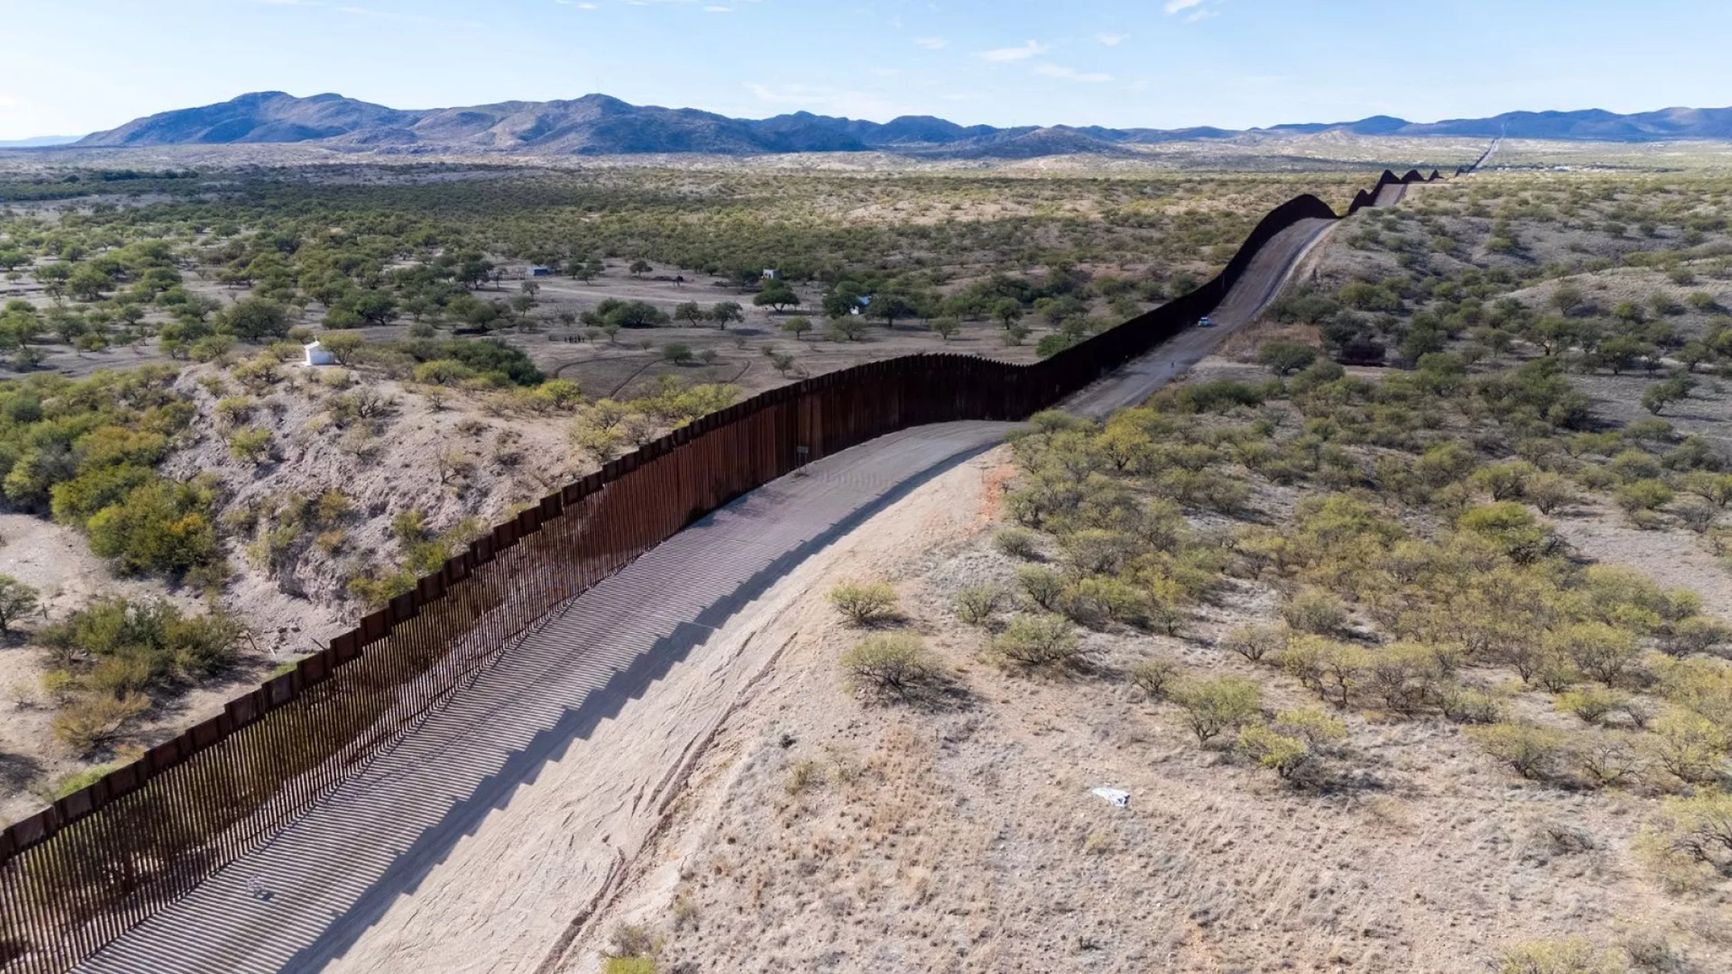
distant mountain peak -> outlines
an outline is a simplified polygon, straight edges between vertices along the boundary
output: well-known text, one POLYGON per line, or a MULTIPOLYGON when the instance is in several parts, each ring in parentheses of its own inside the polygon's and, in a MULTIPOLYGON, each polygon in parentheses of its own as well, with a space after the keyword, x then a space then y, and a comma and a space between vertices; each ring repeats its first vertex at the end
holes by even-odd
POLYGON ((301 98, 282 91, 248 92, 224 102, 155 114, 76 141, 77 146, 104 147, 248 143, 311 143, 338 149, 399 152, 522 152, 542 154, 702 153, 740 155, 801 152, 883 151, 945 157, 1016 158, 1061 154, 1116 154, 1136 145, 1195 140, 1316 135, 1497 137, 1639 142, 1691 139, 1732 139, 1732 109, 1671 108, 1623 116, 1604 110, 1513 112, 1489 118, 1416 123, 1382 113, 1351 122, 1290 124, 1241 132, 1209 127, 1169 130, 1065 126, 967 126, 929 115, 904 115, 883 123, 821 115, 803 110, 763 119, 739 119, 699 110, 634 105, 599 92, 568 100, 503 102, 490 105, 407 111, 327 92, 301 98))

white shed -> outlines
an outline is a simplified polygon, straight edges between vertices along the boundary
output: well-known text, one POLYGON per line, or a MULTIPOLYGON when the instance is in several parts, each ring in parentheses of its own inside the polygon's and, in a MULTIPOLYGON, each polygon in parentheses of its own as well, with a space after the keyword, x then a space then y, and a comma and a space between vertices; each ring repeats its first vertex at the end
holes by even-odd
POLYGON ((338 364, 335 356, 322 346, 320 342, 316 340, 305 345, 304 350, 305 357, 304 366, 321 366, 338 364))

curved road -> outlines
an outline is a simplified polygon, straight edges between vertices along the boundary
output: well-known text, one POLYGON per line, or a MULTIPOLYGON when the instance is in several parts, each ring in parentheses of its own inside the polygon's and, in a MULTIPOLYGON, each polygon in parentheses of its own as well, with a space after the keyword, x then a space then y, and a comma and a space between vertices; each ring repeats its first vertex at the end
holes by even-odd
MULTIPOLYGON (((1014 424, 969 421, 909 429, 839 453, 752 492, 670 539, 564 607, 443 710, 261 850, 229 866, 183 900, 116 940, 79 969, 95 972, 444 971, 534 971, 572 926, 574 916, 609 889, 619 865, 636 853, 708 738, 780 649, 752 638, 789 597, 773 586, 794 567, 927 480, 1000 442, 1014 424)), ((1335 223, 1314 219, 1288 229, 1263 250, 1214 315, 1217 328, 1189 330, 1074 397, 1063 408, 1097 417, 1139 401, 1189 368, 1269 304, 1298 265, 1335 223)))

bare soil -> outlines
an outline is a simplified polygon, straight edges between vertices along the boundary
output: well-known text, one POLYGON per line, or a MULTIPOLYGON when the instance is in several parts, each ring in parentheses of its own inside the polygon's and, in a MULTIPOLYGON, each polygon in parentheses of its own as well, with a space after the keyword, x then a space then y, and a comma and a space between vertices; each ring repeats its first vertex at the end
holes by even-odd
MULTIPOLYGON (((641 924, 661 938, 664 970, 1007 971, 1111 970, 1480 972, 1502 948, 1527 940, 1577 934, 1602 942, 1646 930, 1716 945, 1718 903, 1676 903, 1649 881, 1630 855, 1639 801, 1572 794, 1516 781, 1447 723, 1351 718, 1351 774, 1326 794, 1303 794, 1195 742, 1174 707, 1150 704, 1112 675, 1152 654, 1203 670, 1253 675, 1255 667, 1211 644, 1230 624, 1272 616, 1272 595, 1244 587, 1184 637, 1088 635, 1093 673, 1059 680, 1013 676, 979 660, 986 634, 956 622, 950 604, 961 586, 1010 577, 1014 566, 987 543, 1007 466, 992 475, 949 483, 950 531, 923 530, 921 547, 874 559, 858 552, 832 576, 897 578, 909 622, 942 657, 957 688, 943 707, 896 706, 853 696, 841 685, 836 658, 861 637, 814 598, 780 622, 794 637, 760 692, 731 717, 697 768, 656 845, 635 860, 626 890, 566 956, 564 971, 596 971, 618 924, 641 924), (1090 793, 1103 785, 1132 793, 1123 810, 1090 793)), ((926 508, 901 504, 873 528, 888 533, 930 522, 926 508)), ((1276 708, 1312 699, 1298 685, 1270 685, 1276 708)))

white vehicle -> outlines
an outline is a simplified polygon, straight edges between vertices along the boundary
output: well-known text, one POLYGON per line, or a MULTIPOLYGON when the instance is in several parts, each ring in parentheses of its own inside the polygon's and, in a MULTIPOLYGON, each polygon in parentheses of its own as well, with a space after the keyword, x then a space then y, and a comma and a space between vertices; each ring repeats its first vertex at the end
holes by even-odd
POLYGON ((1210 316, 1204 315, 1198 322, 1198 327, 1205 328, 1213 327, 1214 324, 1210 316))

